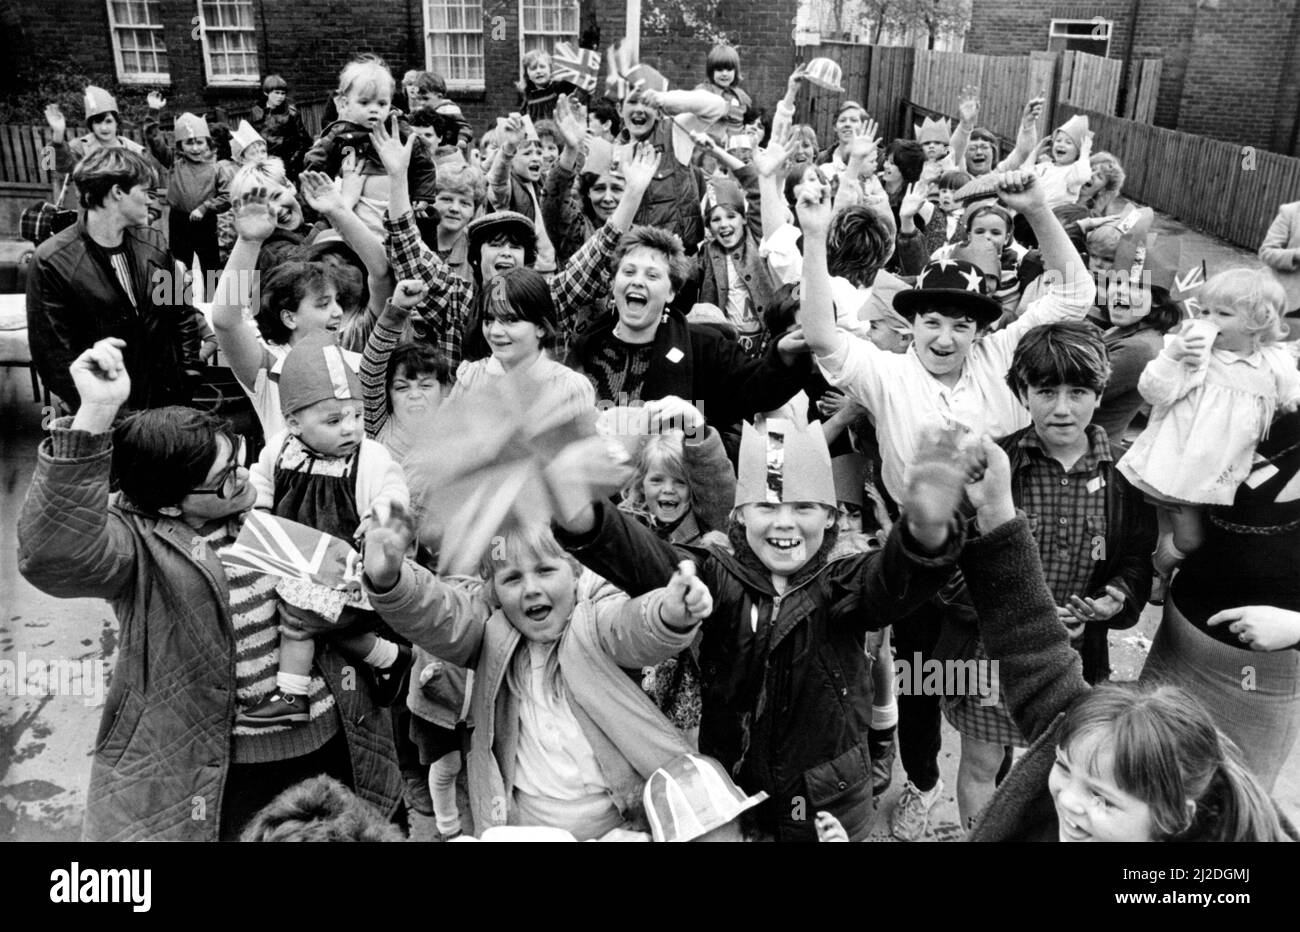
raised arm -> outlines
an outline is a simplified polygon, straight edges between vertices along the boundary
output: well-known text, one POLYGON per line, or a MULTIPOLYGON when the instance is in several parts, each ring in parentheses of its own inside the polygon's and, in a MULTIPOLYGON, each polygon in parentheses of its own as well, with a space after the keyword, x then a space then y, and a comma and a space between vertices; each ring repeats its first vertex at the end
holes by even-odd
POLYGON ((35 587, 57 597, 94 597, 114 599, 134 580, 137 565, 136 538, 120 516, 110 508, 110 480, 113 421, 130 394, 130 380, 122 357, 123 341, 108 337, 81 353, 69 368, 80 401, 75 418, 60 418, 40 445, 36 468, 19 516, 17 531, 19 572, 35 587))
POLYGON ((836 327, 834 306, 827 260, 827 235, 832 213, 829 190, 819 183, 807 183, 799 186, 797 208, 803 235, 803 284, 798 319, 809 347, 815 356, 827 356, 838 349, 845 337, 836 327))
POLYGON ((249 391, 253 390, 258 374, 266 365, 268 353, 259 340, 256 331, 245 321, 243 309, 252 301, 252 285, 258 275, 257 262, 263 243, 276 228, 276 209, 265 191, 252 191, 234 203, 236 240, 213 297, 212 323, 221 351, 239 382, 249 391))
POLYGON ((1022 112, 1022 120, 1018 131, 1016 145, 1012 152, 995 167, 994 171, 999 172, 1010 171, 1024 165, 1032 169, 1032 156, 1039 141, 1037 122, 1045 101, 1041 98, 1034 98, 1027 102, 1022 112))
POLYGON ((786 143, 774 134, 767 147, 755 152, 753 166, 758 175, 761 215, 761 234, 763 239, 769 238, 788 222, 786 205, 780 175, 790 155, 786 143))
POLYGON ((412 309, 423 301, 427 290, 423 283, 416 280, 402 280, 395 288, 393 297, 385 305, 368 337, 363 351, 359 375, 363 390, 364 410, 367 436, 374 438, 390 416, 387 389, 387 369, 389 357, 401 339, 412 309))
POLYGON ((147 145, 155 158, 159 163, 168 168, 172 168, 175 157, 174 147, 168 146, 160 125, 160 117, 166 101, 158 92, 154 91, 149 93, 147 100, 149 111, 144 123, 144 133, 147 145))

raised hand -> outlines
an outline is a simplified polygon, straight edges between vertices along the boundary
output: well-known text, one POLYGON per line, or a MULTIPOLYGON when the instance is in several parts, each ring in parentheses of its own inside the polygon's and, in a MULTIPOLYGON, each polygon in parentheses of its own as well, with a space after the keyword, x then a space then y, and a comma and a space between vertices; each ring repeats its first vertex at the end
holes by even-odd
POLYGON ((998 177, 997 190, 999 201, 1005 206, 1019 213, 1024 213, 1039 209, 1045 209, 1046 205, 1043 187, 1032 172, 1023 170, 1003 173, 998 177))
POLYGON ((805 235, 824 239, 827 234, 833 210, 830 187, 818 181, 804 181, 795 188, 796 200, 796 212, 802 229, 805 235))
POLYGON ((772 139, 767 147, 755 151, 752 164, 760 176, 768 177, 776 174, 788 160, 794 149, 794 142, 784 141, 779 141, 772 139))
POLYGON ((398 282, 394 290, 391 300, 392 306, 407 311, 417 306, 424 300, 428 293, 428 287, 423 281, 412 279, 405 279, 398 282))
POLYGON ((791 74, 787 82, 787 98, 792 98, 796 96, 801 82, 806 81, 807 67, 807 63, 800 63, 791 74))
POLYGON ((648 428, 651 433, 659 433, 669 429, 681 430, 688 436, 699 436, 706 422, 703 414, 694 406, 684 399, 676 396, 667 396, 648 402, 643 406, 648 419, 648 428))
POLYGON ((901 505, 911 534, 921 544, 931 550, 939 550, 947 540, 950 528, 962 499, 966 484, 981 466, 976 458, 963 451, 960 432, 953 428, 933 426, 921 431, 913 459, 904 474, 905 491, 901 505))
POLYGON ((53 103, 46 106, 44 113, 47 122, 56 139, 62 139, 66 131, 66 119, 58 105, 53 103))
POLYGON ((166 102, 166 98, 157 90, 148 92, 146 100, 147 106, 152 110, 159 111, 165 108, 166 102))
POLYGON ((580 108, 571 101, 569 95, 565 94, 560 96, 557 102, 554 117, 555 124, 565 147, 576 150, 580 149, 587 132, 585 118, 579 115, 580 108))
POLYGON ((388 128, 379 122, 371 132, 372 147, 390 177, 405 176, 409 166, 416 137, 412 132, 404 144, 401 140, 397 114, 391 115, 388 128))
POLYGON ((1039 143, 1035 146, 1025 164, 1032 166, 1042 159, 1047 156, 1053 141, 1051 135, 1040 140, 1039 143))
POLYGON ((659 168, 660 154, 653 145, 643 142, 636 145, 633 158, 622 166, 625 185, 625 195, 631 194, 639 198, 649 186, 659 168))
POLYGON ((877 138, 878 127, 875 121, 868 118, 863 130, 853 137, 849 144, 848 155, 850 159, 855 159, 874 168, 881 139, 877 138))
POLYGON ((958 108, 959 119, 967 126, 974 126, 978 118, 980 102, 979 97, 979 88, 971 85, 962 88, 962 95, 959 99, 958 108))
POLYGON ((1008 455, 991 437, 984 435, 969 449, 983 460, 983 470, 974 472, 966 488, 967 497, 976 510, 977 521, 980 531, 985 534, 1015 517, 1015 507, 1011 490, 1011 471, 1008 455))
POLYGON ((671 628, 681 629, 690 627, 711 614, 713 609, 713 600, 710 592, 696 574, 695 565, 691 560, 684 560, 680 564, 667 586, 659 608, 660 619, 671 628))
POLYGON ((116 410, 129 399, 131 383, 122 352, 126 345, 124 340, 110 337, 98 341, 90 348, 82 352, 70 366, 69 371, 80 398, 81 408, 96 408, 116 410))
POLYGON ((1045 104, 1045 99, 1041 96, 1030 99, 1025 105, 1022 112, 1022 116, 1021 125, 1026 127, 1035 126, 1042 111, 1045 104))
POLYGON ((242 240, 259 243, 267 239, 276 229, 279 209, 274 192, 267 188, 259 186, 248 191, 233 202, 234 224, 237 237, 242 240))
POLYGON ((927 202, 930 191, 930 185, 922 180, 908 186, 899 208, 899 217, 914 217, 923 205, 927 202))
POLYGON ((365 536, 363 560, 364 572, 372 587, 380 591, 390 590, 396 582, 406 553, 415 536, 414 526, 410 517, 399 502, 386 507, 378 507, 373 517, 373 524, 365 536))
POLYGON ((501 148, 512 156, 523 144, 525 140, 525 126, 521 115, 517 113, 511 113, 501 125, 501 148))
POLYGON ((318 171, 304 170, 300 175, 301 190, 305 202, 315 211, 326 216, 335 212, 342 212, 345 208, 341 194, 334 181, 326 174, 318 171))

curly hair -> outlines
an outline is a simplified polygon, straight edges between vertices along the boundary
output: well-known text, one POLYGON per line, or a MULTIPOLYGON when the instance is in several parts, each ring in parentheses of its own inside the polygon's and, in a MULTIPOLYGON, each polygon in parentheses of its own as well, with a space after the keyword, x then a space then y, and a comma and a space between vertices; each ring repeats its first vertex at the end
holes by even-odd
POLYGON ((861 205, 854 205, 842 209, 833 216, 827 238, 828 271, 831 275, 845 278, 858 287, 869 287, 894 251, 894 238, 881 217, 869 208, 861 205))

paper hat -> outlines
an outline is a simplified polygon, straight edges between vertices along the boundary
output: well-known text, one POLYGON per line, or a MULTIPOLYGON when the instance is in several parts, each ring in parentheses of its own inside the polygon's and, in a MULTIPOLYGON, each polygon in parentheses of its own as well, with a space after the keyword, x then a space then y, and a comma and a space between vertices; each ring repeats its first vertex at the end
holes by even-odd
POLYGON ((306 336, 293 347, 282 365, 278 383, 281 413, 286 417, 320 401, 335 399, 360 401, 364 398, 358 376, 348 364, 332 333, 318 332, 306 336))
POLYGON ((938 142, 945 145, 949 144, 951 137, 951 128, 948 119, 938 120, 926 117, 922 124, 914 126, 916 140, 923 144, 927 142, 938 142))
POLYGON ((894 296, 911 288, 907 281, 881 269, 872 284, 869 298, 861 307, 858 312, 859 319, 868 323, 875 320, 884 320, 890 322, 897 330, 910 330, 910 323, 893 308, 894 296))
POLYGON ((593 174, 598 176, 617 172, 619 161, 613 145, 610 141, 595 136, 587 136, 584 142, 585 157, 582 172, 593 174))
POLYGON ((265 144, 265 140, 247 121, 241 119, 237 129, 231 133, 231 149, 232 157, 238 159, 244 150, 254 143, 259 141, 265 144))
POLYGON ((980 325, 989 325, 1001 318, 1002 310, 1000 303, 988 295, 987 282, 982 269, 966 260, 943 259, 926 264, 918 278, 916 288, 896 295, 893 302, 895 310, 905 317, 910 318, 929 309, 940 308, 968 315, 980 325))
POLYGON ((85 117, 87 121, 94 117, 104 113, 118 111, 118 106, 114 97, 106 90, 97 86, 90 85, 85 88, 84 97, 85 117))
POLYGON ((182 114, 176 119, 174 129, 174 140, 177 144, 188 139, 206 138, 211 139, 211 135, 205 118, 187 112, 182 114))
POLYGON ((836 508, 835 488, 827 444, 819 422, 810 426, 806 419, 807 397, 800 392, 780 411, 781 417, 761 417, 755 425, 743 422, 735 505, 760 503, 813 502, 836 508))
POLYGON ((1089 130, 1088 118, 1080 113, 1071 118, 1056 131, 1065 133, 1074 143, 1077 148, 1082 149, 1083 143, 1089 130))
POLYGON ((734 783, 721 765, 713 758, 692 754, 684 754, 652 773, 644 788, 643 801, 653 840, 657 842, 687 842, 700 837, 735 820, 740 814, 766 800, 768 795, 762 791, 748 797, 734 783))
POLYGON ((744 216, 746 209, 746 201, 744 193, 734 180, 724 175, 715 175, 706 182, 706 192, 701 204, 702 215, 707 223, 713 209, 717 207, 726 207, 744 216))
POLYGON ((854 452, 834 457, 831 461, 836 498, 841 502, 846 502, 862 507, 863 503, 863 483, 867 468, 867 460, 862 454, 854 452))
POLYGON ((838 93, 843 93, 845 89, 841 86, 842 72, 841 66, 832 59, 821 57, 808 61, 804 77, 812 84, 818 87, 838 93))

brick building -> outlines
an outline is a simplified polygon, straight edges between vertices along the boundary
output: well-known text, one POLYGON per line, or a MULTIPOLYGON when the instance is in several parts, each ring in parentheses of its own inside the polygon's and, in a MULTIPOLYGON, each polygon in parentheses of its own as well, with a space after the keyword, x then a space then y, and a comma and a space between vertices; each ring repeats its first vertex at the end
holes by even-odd
MULTIPOLYGON (((295 101, 321 101, 334 89, 338 71, 355 52, 375 52, 384 58, 399 78, 405 69, 430 67, 448 78, 451 96, 459 102, 478 131, 488 127, 495 116, 516 109, 521 58, 526 49, 551 46, 559 39, 576 40, 583 29, 598 28, 602 48, 625 34, 626 0, 60 0, 0 0, 0 78, 34 70, 76 72, 139 105, 147 89, 162 89, 172 114, 221 106, 242 110, 259 100, 259 76, 277 71, 289 81, 295 101)), ((796 59, 791 37, 797 0, 758 0, 744 3, 721 0, 711 21, 712 29, 728 36, 740 52, 745 83, 757 101, 771 109, 796 59)), ((675 87, 690 87, 704 78, 704 60, 711 43, 658 14, 675 0, 645 0, 645 14, 670 24, 666 35, 642 28, 642 59, 661 68, 675 87)), ((39 121, 40 112, 32 112, 26 121, 39 121)))
POLYGON ((1017 55, 1036 50, 1075 48, 1124 60, 1163 59, 1155 121, 1157 125, 1300 156, 1300 0, 1093 0, 1089 3, 1069 2, 1028 3, 1023 0, 975 0, 965 50, 972 53, 1017 55))

